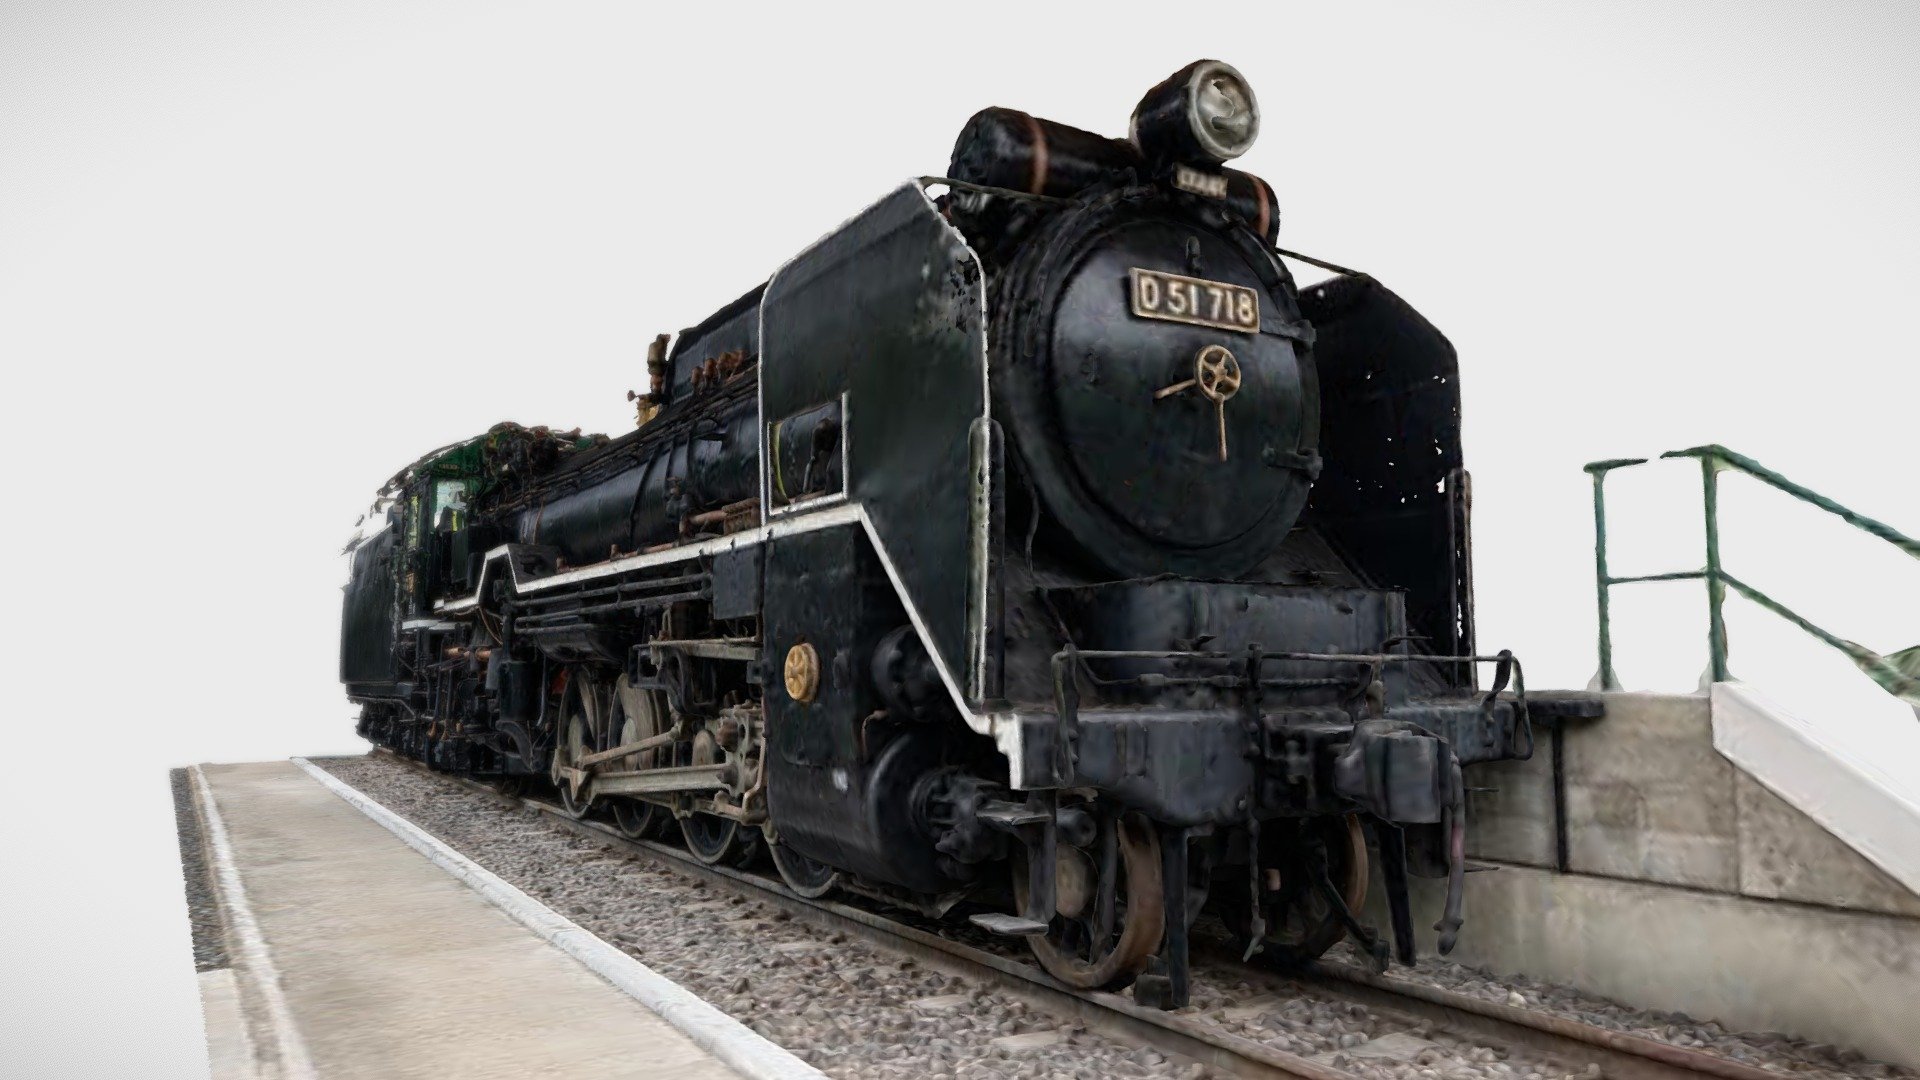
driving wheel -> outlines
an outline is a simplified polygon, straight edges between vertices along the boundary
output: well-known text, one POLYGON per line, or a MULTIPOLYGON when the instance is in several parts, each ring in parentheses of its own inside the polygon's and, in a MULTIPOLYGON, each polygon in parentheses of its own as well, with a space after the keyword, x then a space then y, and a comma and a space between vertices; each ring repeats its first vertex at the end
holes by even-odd
MULTIPOLYGON (((624 673, 616 682, 611 702, 606 749, 638 742, 667 730, 669 725, 663 696, 657 691, 635 689, 624 673)), ((664 831, 671 814, 662 806, 633 797, 610 797, 610 801, 617 826, 624 835, 632 839, 654 838, 664 831)), ((651 768, 666 763, 666 750, 651 749, 618 759, 607 766, 609 771, 634 771, 651 768)))
MULTIPOLYGON (((680 820, 688 849, 704 864, 738 863, 751 859, 753 851, 746 841, 758 837, 758 830, 753 830, 752 838, 745 838, 739 822, 733 818, 705 812, 697 811, 680 820)), ((724 759, 724 754, 711 732, 701 731, 694 739, 690 764, 700 766, 720 764, 724 759)))
POLYGON ((1270 884, 1277 869, 1279 887, 1266 889, 1263 905, 1267 926, 1265 938, 1267 954, 1282 963, 1299 963, 1318 958, 1347 935, 1343 921, 1315 879, 1323 865, 1329 880, 1351 911, 1358 912, 1365 900, 1368 880, 1368 858, 1362 829, 1357 814, 1306 820, 1286 832, 1269 823, 1261 838, 1262 864, 1270 884))
POLYGON ((576 669, 568 678, 563 696, 557 736, 549 777, 558 791, 563 810, 571 817, 578 819, 587 816, 593 800, 585 780, 576 781, 567 775, 567 770, 576 769, 578 761, 592 753, 599 742, 597 734, 601 726, 601 704, 597 684, 583 669, 576 669))
MULTIPOLYGON (((1044 969, 1061 982, 1079 989, 1119 989, 1130 984, 1160 947, 1164 932, 1164 903, 1159 840, 1151 824, 1137 813, 1118 818, 1103 814, 1091 850, 1060 843, 1056 852, 1056 910, 1046 934, 1028 937, 1029 946, 1044 969), (1111 903, 1103 902, 1100 886, 1102 857, 1108 852, 1115 873, 1111 903)), ((1015 899, 1024 912, 1028 890, 1022 859, 1013 860, 1015 899)))

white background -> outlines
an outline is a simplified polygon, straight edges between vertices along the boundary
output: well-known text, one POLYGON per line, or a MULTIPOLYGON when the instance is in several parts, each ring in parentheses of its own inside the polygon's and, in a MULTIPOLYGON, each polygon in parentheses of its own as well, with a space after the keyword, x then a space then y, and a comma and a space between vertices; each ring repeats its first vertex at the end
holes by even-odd
MULTIPOLYGON (((1449 333, 1463 359, 1467 460, 1475 472, 1481 644, 1517 650, 1534 686, 1584 686, 1595 665, 1588 461, 1722 441, 1909 533, 1920 532, 1914 447, 1920 188, 1920 8, 1889 3, 1354 4, 930 5, 856 12, 687 3, 659 16, 634 3, 340 2, 10 3, 0 10, 0 368, 6 381, 6 748, 0 1072, 10 1076, 196 1076, 205 1068, 165 777, 169 765, 358 750, 335 677, 341 546, 378 483, 416 454, 504 419, 621 431, 650 337, 691 324, 906 176, 939 172, 966 117, 993 103, 1117 135, 1142 90, 1191 58, 1216 55, 1242 68, 1266 110, 1262 141, 1241 164, 1271 180, 1284 210, 1282 244, 1375 273, 1449 333)), ((1920 643, 1920 566, 1787 499, 1726 481, 1728 566, 1839 632, 1885 651, 1920 643)), ((1738 602, 1730 610, 1736 670, 1861 743, 1914 738, 1913 716, 1792 629, 1738 602)), ((1618 478, 1616 572, 1687 569, 1701 564, 1697 468, 1671 463, 1618 478)), ((1619 594, 1620 673, 1631 687, 1689 688, 1705 663, 1703 589, 1695 582, 1619 594)))

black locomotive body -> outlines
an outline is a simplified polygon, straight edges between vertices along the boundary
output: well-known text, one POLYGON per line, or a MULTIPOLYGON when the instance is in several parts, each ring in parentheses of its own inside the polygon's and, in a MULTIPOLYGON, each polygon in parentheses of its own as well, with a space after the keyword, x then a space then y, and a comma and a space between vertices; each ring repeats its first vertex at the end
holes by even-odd
POLYGON ((1467 477, 1461 465, 1456 355, 1441 333, 1369 276, 1345 273, 1300 290, 1274 247, 1278 215, 1267 183, 1223 167, 1258 131, 1253 94, 1227 65, 1202 60, 1148 93, 1124 142, 993 108, 966 126, 946 177, 907 183, 782 267, 762 286, 652 352, 638 428, 615 439, 507 425, 419 460, 388 484, 374 528, 351 548, 341 672, 367 738, 450 771, 551 783, 572 813, 608 813, 636 837, 677 827, 701 859, 743 861, 766 849, 791 888, 813 896, 839 887, 942 913, 957 905, 988 930, 1025 936, 1050 973, 1078 987, 1135 985, 1141 1001, 1185 1003, 1187 930, 1205 904, 1251 947, 1308 958, 1353 932, 1384 962, 1386 948, 1356 915, 1376 853, 1402 960, 1413 959, 1405 874, 1451 875, 1441 948, 1458 928, 1464 828, 1461 764, 1530 754, 1531 733, 1511 656, 1474 656, 1467 477), (1478 689, 1479 662, 1494 666, 1494 687, 1478 689))

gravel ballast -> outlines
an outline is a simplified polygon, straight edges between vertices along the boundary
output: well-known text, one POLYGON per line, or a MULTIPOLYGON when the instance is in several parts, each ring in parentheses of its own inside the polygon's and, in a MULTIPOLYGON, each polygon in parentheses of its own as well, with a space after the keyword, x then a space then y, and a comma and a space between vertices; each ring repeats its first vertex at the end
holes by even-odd
POLYGON ((172 769, 169 776, 174 802, 177 831, 196 971, 202 972, 229 967, 219 909, 207 861, 201 824, 188 769, 172 769))
MULTIPOLYGON (((919 1076, 1104 1078, 1226 1075, 1215 1070, 1114 1041, 992 986, 944 973, 792 917, 772 906, 677 873, 666 865, 596 844, 534 814, 383 757, 319 759, 316 763, 485 867, 832 1076, 854 1078, 919 1076)), ((1463 1039, 1400 1015, 1348 1002, 1275 992, 1275 980, 1222 963, 1196 963, 1191 1006, 1181 1012, 1224 1031, 1373 1080, 1429 1080, 1452 1076, 1521 1080, 1600 1076, 1598 1066, 1556 1064, 1535 1052, 1463 1039)), ((1558 989, 1495 981, 1455 965, 1423 965, 1395 973, 1505 1003, 1518 992, 1529 1005, 1608 1027, 1704 1048, 1792 1075, 1910 1077, 1904 1070, 1832 1056, 1791 1040, 1711 1032, 1714 1041, 1680 1042, 1707 1028, 1688 1020, 1680 1038, 1661 1033, 1681 1025, 1558 989)), ((942 930, 1007 956, 1024 949, 959 924, 942 930)))
POLYGON ((320 766, 442 840, 479 864, 833 1077, 1026 1076, 1064 1079, 1216 1076, 1202 1066, 1183 1066, 1156 1052, 1120 1045, 1079 1025, 1035 1012, 1025 1002, 801 922, 770 906, 677 873, 650 860, 606 849, 522 811, 387 760, 316 759, 320 766))
MULTIPOLYGON (((1698 1049, 1786 1075, 1816 1078, 1890 1078, 1912 1080, 1919 1074, 1901 1066, 1868 1060, 1858 1052, 1775 1033, 1730 1032, 1715 1022, 1697 1020, 1683 1014, 1642 1009, 1523 976, 1499 975, 1433 957, 1422 957, 1415 968, 1392 968, 1392 976, 1493 1002, 1522 1007, 1691 1049, 1698 1049)), ((1365 967, 1364 957, 1348 943, 1341 943, 1328 953, 1326 959, 1365 967)))

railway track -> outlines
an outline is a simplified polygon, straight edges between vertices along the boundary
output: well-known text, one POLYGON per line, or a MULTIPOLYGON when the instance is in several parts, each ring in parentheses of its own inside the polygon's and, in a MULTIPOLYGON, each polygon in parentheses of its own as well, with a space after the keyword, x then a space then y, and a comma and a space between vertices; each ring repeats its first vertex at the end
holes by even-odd
MULTIPOLYGON (((1032 962, 907 924, 890 915, 833 899, 806 899, 791 892, 776 876, 704 864, 676 846, 624 837, 610 824, 570 817, 559 805, 531 796, 506 794, 476 781, 439 772, 380 748, 373 754, 445 783, 542 815, 561 828, 612 849, 650 857, 691 878, 738 891, 818 928, 855 937, 953 976, 976 980, 1019 997, 1050 1015, 1083 1023, 1090 1031, 1243 1077, 1286 1077, 1301 1080, 1353 1080, 1360 1073, 1266 1045, 1235 1032, 1212 1012, 1170 1012, 1140 1007, 1123 995, 1064 988, 1032 962)), ((1544 1060, 1568 1074, 1642 1080, 1713 1077, 1725 1080, 1779 1080, 1784 1074, 1721 1056, 1576 1021, 1560 1015, 1501 1004, 1340 964, 1323 963, 1297 970, 1276 971, 1241 962, 1220 942, 1196 941, 1196 982, 1221 975, 1254 985, 1266 996, 1285 999, 1308 995, 1365 1009, 1415 1039, 1435 1033, 1544 1060)))

